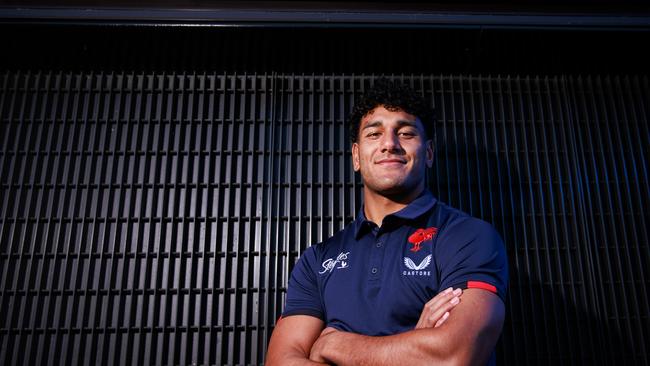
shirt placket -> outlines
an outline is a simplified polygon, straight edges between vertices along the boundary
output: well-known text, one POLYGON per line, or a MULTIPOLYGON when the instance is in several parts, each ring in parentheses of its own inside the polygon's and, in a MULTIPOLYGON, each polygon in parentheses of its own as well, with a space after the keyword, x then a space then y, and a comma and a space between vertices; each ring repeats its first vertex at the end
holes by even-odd
POLYGON ((377 228, 373 228, 373 240, 369 264, 369 280, 373 281, 380 280, 383 269, 384 269, 382 265, 386 244, 385 241, 388 237, 388 233, 382 231, 377 228))

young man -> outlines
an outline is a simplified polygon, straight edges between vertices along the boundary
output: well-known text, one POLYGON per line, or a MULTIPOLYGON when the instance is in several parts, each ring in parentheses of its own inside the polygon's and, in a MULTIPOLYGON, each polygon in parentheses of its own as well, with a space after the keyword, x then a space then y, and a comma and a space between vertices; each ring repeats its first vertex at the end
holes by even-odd
POLYGON ((355 221, 329 239, 306 250, 293 270, 289 283, 285 310, 272 335, 267 355, 267 365, 296 365, 325 364, 348 365, 412 365, 427 364, 482 365, 494 363, 494 348, 502 328, 505 313, 504 300, 507 283, 507 259, 501 239, 491 225, 471 217, 436 200, 425 186, 426 169, 433 164, 432 134, 427 134, 425 126, 433 126, 432 111, 412 89, 379 79, 373 87, 356 105, 351 115, 352 159, 354 170, 360 172, 364 185, 364 204, 355 221))

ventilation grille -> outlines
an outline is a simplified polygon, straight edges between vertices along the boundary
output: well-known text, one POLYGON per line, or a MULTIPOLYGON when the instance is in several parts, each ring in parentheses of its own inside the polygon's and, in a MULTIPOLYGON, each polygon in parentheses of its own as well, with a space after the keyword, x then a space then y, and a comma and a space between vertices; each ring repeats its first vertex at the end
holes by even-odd
MULTIPOLYGON (((333 234, 352 221, 361 203, 361 183, 349 163, 350 147, 345 118, 355 99, 375 80, 373 75, 185 74, 64 73, 43 71, 36 73, 6 72, 0 76, 0 205, 0 364, 261 364, 273 326, 282 309, 290 269, 305 248, 333 234)), ((646 339, 650 339, 648 291, 650 261, 647 209, 650 205, 648 110, 650 94, 647 76, 525 77, 410 75, 397 78, 421 90, 437 109, 436 161, 429 178, 431 190, 443 201, 493 223, 504 238, 510 262, 511 278, 503 335, 496 349, 500 365, 648 364, 646 339)))

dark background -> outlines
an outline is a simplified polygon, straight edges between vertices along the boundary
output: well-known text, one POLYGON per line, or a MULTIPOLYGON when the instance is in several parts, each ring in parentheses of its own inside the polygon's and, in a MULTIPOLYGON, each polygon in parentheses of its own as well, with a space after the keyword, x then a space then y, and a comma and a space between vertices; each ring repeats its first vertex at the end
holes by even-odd
POLYGON ((648 9, 642 2, 412 2, 404 6, 389 2, 356 3, 290 2, 146 2, 136 5, 99 2, 2 2, 0 7, 0 364, 260 364, 282 305, 288 276, 301 251, 351 223, 361 203, 361 181, 352 171, 346 117, 355 99, 381 75, 411 84, 436 106, 436 161, 428 185, 439 199, 494 224, 505 240, 511 271, 506 324, 497 348, 498 364, 647 365, 650 325, 648 299, 648 233, 650 130, 647 122, 650 103, 648 9))

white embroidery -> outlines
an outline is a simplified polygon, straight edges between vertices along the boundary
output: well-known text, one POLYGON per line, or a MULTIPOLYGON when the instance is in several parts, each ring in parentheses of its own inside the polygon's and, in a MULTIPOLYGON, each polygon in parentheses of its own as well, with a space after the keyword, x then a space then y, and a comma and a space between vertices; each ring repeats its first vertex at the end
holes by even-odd
POLYGON ((319 274, 324 274, 332 271, 335 269, 340 269, 347 268, 348 264, 347 260, 348 258, 349 252, 345 252, 338 255, 336 259, 330 258, 326 260, 322 263, 323 271, 320 271, 319 274), (338 267, 336 267, 337 265, 338 263, 338 267))
POLYGON ((412 270, 418 270, 416 271, 422 270, 428 267, 431 261, 433 255, 429 255, 424 258, 420 264, 416 265, 410 258, 406 257, 404 257, 404 263, 406 267, 412 270))

